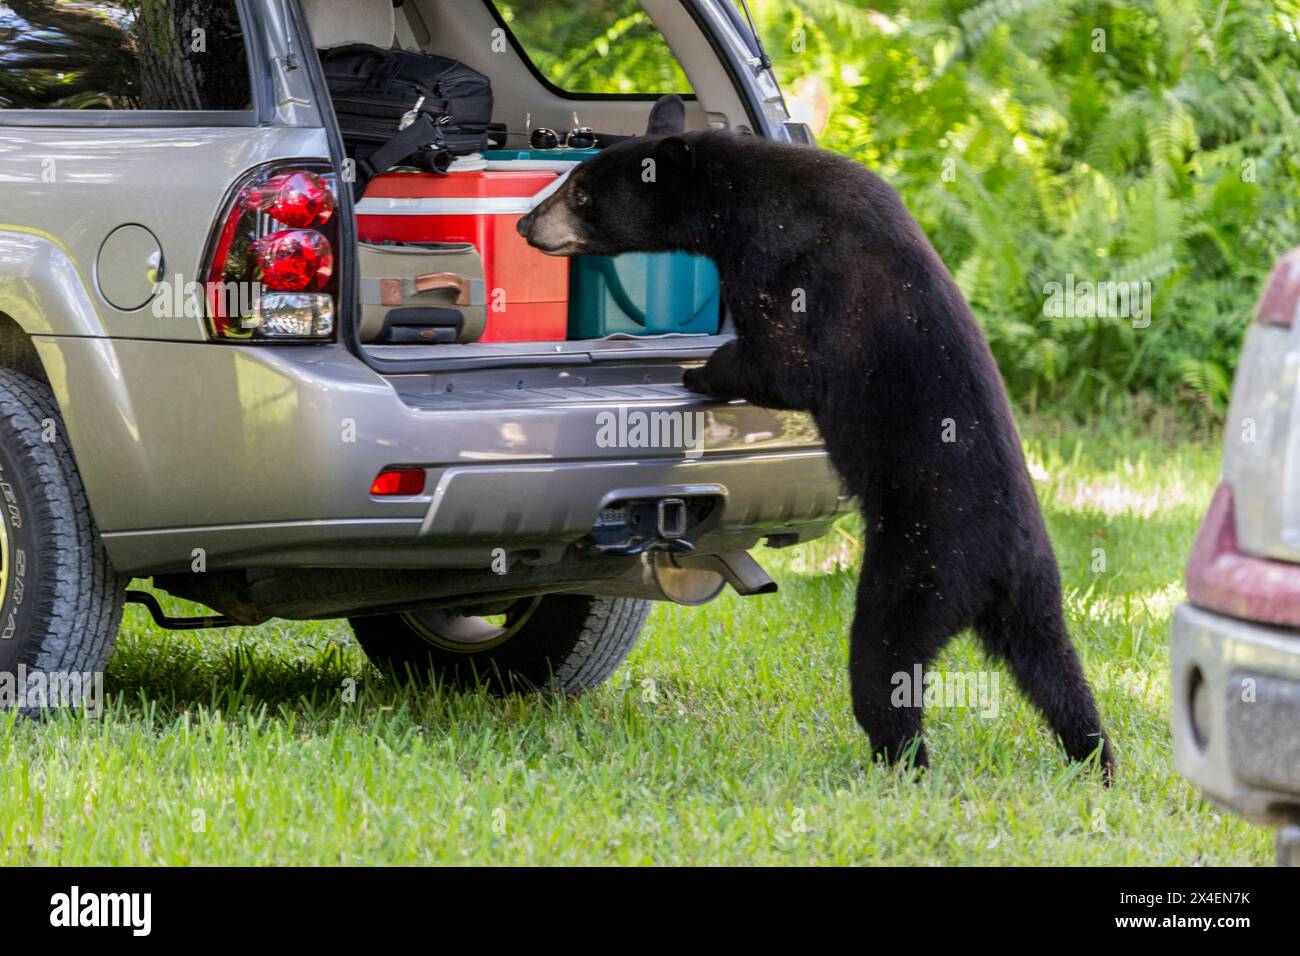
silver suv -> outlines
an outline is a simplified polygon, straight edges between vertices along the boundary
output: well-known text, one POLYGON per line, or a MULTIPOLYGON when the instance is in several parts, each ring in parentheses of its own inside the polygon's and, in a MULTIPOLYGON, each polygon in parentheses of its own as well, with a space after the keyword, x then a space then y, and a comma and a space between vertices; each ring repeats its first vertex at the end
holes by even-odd
MULTIPOLYGON (((357 224, 343 147, 315 50, 353 42, 455 56, 492 79, 499 120, 567 130, 574 115, 596 130, 629 136, 643 130, 657 91, 612 95, 566 91, 534 64, 510 26, 516 4, 476 0, 293 0, 76 4, 0 0, 0 577, 0 668, 98 670, 111 652, 124 600, 146 603, 162 626, 182 628, 345 617, 375 662, 470 681, 570 691, 596 685, 620 663, 642 629, 650 599, 703 604, 728 583, 747 595, 776 588, 747 552, 761 542, 784 547, 821 535, 847 504, 808 418, 685 392, 681 374, 731 337, 725 313, 719 334, 534 342, 374 345, 360 336, 357 224), (315 294, 255 302, 255 324, 232 324, 210 286, 245 227, 249 197, 301 172, 329 185, 336 212, 313 254, 333 257, 315 294), (168 618, 149 592, 127 590, 132 577, 213 609, 210 617, 168 618)), ((659 36, 672 70, 689 79, 688 124, 807 141, 806 129, 791 122, 758 42, 730 0, 601 0, 596 7, 621 6, 659 36)))

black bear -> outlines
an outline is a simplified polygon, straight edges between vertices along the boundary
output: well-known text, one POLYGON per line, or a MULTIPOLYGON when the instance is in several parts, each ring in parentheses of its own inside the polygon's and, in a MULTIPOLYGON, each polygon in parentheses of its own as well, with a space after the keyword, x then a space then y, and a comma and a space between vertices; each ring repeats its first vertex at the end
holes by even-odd
POLYGON ((1025 463, 1004 386, 983 334, 949 272, 896 193, 862 165, 822 150, 725 132, 685 132, 682 101, 670 96, 656 104, 647 134, 615 145, 578 167, 563 186, 520 221, 519 230, 537 248, 556 255, 683 251, 709 256, 717 265, 736 336, 683 378, 686 388, 717 397, 812 413, 837 471, 859 503, 868 535, 849 647, 853 710, 879 758, 926 765, 920 707, 891 703, 895 677, 925 667, 955 634, 972 627, 989 654, 1007 662, 1024 694, 1042 711, 1072 759, 1084 761, 1096 752, 1108 780, 1113 766, 1111 749, 1063 618, 1058 568, 1025 463))

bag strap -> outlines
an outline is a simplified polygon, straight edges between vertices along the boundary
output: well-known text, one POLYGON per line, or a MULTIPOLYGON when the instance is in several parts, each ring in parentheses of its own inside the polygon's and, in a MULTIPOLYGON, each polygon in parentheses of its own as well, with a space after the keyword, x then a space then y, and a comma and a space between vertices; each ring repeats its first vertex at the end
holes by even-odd
POLYGON ((428 115, 422 113, 412 124, 372 152, 366 158, 357 160, 357 179, 353 186, 354 198, 359 200, 364 193, 366 185, 376 175, 388 169, 414 154, 418 154, 416 164, 433 172, 446 173, 450 163, 450 154, 438 145, 440 137, 439 130, 428 115), (429 146, 436 146, 433 150, 423 150, 429 146))

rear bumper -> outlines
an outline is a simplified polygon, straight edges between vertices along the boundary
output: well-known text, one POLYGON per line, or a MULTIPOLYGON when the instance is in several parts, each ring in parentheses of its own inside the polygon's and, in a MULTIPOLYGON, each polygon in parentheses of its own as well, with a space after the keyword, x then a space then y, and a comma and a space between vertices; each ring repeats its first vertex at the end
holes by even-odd
POLYGON ((249 348, 133 340, 37 337, 37 346, 62 410, 71 443, 111 559, 120 571, 137 575, 191 571, 200 553, 206 570, 264 567, 480 568, 490 566, 496 550, 527 551, 530 564, 552 564, 591 529, 606 503, 629 497, 707 495, 721 503, 696 542, 701 552, 740 550, 778 533, 788 542, 817 536, 849 505, 807 416, 711 400, 680 389, 680 369, 640 366, 589 373, 592 387, 574 388, 575 373, 555 373, 568 387, 517 388, 472 401, 469 379, 439 379, 437 392, 423 376, 408 376, 395 383, 367 367, 341 347, 249 348), (392 465, 426 469, 426 492, 418 496, 379 499, 368 494, 376 473, 392 465), (638 424, 664 425, 659 443, 636 430, 638 424))
POLYGON ((116 568, 136 575, 190 570, 197 549, 202 549, 207 570, 282 567, 386 568, 481 568, 491 566, 496 556, 524 554, 532 566, 560 562, 568 548, 591 531, 606 504, 627 499, 705 496, 720 500, 721 509, 694 543, 700 554, 752 549, 765 536, 780 535, 789 544, 821 536, 847 505, 824 451, 735 456, 669 463, 655 460, 599 461, 430 468, 436 482, 421 515, 402 518, 366 518, 230 524, 106 533, 103 537, 116 568))
POLYGON ((1225 617, 1187 604, 1175 612, 1172 641, 1172 728, 1177 769, 1214 800, 1256 822, 1277 827, 1300 821, 1300 632, 1225 617))

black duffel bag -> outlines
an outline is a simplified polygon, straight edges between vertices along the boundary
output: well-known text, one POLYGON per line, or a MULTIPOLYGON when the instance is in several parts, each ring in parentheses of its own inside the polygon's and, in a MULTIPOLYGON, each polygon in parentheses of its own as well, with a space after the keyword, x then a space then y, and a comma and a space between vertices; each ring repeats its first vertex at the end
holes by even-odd
POLYGON ((453 157, 487 150, 493 103, 490 79, 459 61, 439 56, 359 44, 332 48, 319 52, 334 108, 348 153, 357 162, 355 193, 359 198, 370 178, 397 164, 445 173, 453 157))

